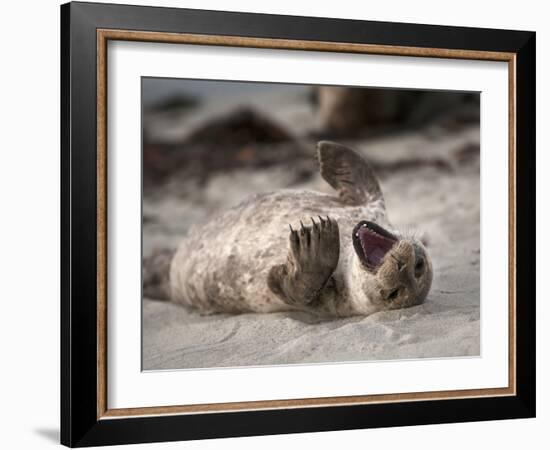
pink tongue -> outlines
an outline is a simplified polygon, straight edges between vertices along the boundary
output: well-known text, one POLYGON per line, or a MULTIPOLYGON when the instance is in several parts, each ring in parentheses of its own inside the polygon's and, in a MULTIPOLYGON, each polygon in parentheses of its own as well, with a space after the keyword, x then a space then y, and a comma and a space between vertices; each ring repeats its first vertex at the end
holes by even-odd
POLYGON ((392 248, 395 242, 394 240, 384 237, 370 230, 366 227, 361 227, 358 231, 360 241, 364 253, 368 263, 376 267, 380 265, 382 262, 386 253, 392 248))

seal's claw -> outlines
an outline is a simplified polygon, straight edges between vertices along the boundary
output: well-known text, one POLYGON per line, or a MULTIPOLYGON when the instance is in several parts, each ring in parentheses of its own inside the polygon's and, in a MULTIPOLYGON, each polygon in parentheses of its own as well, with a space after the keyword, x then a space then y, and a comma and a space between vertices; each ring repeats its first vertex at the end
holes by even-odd
POLYGON ((291 244, 292 256, 297 267, 301 267, 305 270, 315 272, 324 271, 321 267, 330 267, 334 268, 339 258, 339 238, 338 223, 333 219, 328 216, 324 218, 319 217, 320 223, 315 222, 314 218, 310 218, 312 225, 306 226, 300 220, 300 231, 292 230, 291 237, 291 244))
POLYGON ((295 230, 289 225, 290 231, 290 250, 286 264, 274 266, 270 271, 268 282, 269 288, 287 303, 293 305, 307 305, 317 298, 320 292, 328 281, 338 264, 340 249, 340 240, 337 222, 329 217, 323 218, 319 216, 319 223, 310 217, 311 225, 307 226, 300 220, 300 230, 295 230))
POLYGON ((292 228, 292 227, 289 223, 290 233, 289 239, 290 241, 292 250, 295 251, 297 251, 299 243, 299 241, 298 232, 292 228))

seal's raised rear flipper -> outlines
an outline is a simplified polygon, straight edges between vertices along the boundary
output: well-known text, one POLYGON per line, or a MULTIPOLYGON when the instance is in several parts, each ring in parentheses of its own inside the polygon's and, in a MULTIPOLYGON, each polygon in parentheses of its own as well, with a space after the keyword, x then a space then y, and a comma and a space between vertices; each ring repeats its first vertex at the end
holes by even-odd
POLYGON ((363 205, 380 200, 383 205, 383 196, 376 176, 373 170, 370 166, 359 154, 353 150, 340 144, 328 141, 320 141, 317 145, 317 149, 320 166, 320 172, 323 177, 334 189, 338 191, 340 198, 344 203, 351 206, 358 205, 363 205))

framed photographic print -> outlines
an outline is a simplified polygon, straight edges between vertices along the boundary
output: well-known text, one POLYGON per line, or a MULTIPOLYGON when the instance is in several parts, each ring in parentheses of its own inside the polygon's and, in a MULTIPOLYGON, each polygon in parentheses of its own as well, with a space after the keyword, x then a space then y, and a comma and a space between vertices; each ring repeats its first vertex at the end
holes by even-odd
POLYGON ((531 32, 71 2, 61 7, 62 111, 61 198, 62 202, 61 441, 69 447, 533 417, 535 413, 535 33, 531 32))

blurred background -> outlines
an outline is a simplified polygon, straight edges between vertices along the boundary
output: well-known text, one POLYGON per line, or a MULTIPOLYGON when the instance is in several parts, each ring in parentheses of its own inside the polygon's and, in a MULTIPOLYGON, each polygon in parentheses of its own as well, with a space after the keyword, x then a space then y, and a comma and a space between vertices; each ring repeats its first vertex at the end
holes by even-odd
POLYGON ((204 219, 221 207, 229 207, 251 193, 291 187, 316 188, 318 172, 314 145, 321 139, 337 140, 363 151, 381 177, 422 166, 433 166, 443 171, 452 171, 455 165, 479 157, 479 94, 474 93, 277 84, 245 82, 151 78, 142 78, 143 134, 144 252, 167 243, 173 244, 192 223, 204 219), (433 144, 463 135, 469 129, 467 139, 449 150, 433 144))
POLYGON ((480 95, 476 93, 290 85, 244 82, 143 78, 142 82, 143 110, 143 257, 158 248, 175 248, 190 226, 212 218, 221 209, 229 208, 253 193, 292 188, 333 192, 320 176, 314 147, 319 139, 331 139, 351 146, 369 160, 380 178, 390 221, 401 231, 415 232, 426 241, 434 266, 434 282, 425 304, 411 308, 325 322, 294 313, 254 314, 202 316, 195 311, 167 302, 143 298, 143 370, 391 359, 480 355, 479 275, 480 271, 479 223, 480 95))

